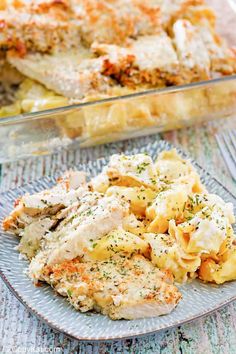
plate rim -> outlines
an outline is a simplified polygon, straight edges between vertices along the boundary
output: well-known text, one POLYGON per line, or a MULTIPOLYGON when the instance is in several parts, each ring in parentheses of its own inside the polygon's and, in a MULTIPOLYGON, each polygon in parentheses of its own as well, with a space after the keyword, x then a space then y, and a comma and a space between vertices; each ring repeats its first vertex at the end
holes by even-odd
MULTIPOLYGON (((41 321, 57 332, 61 333, 74 340, 89 342, 99 342, 137 338, 142 337, 147 335, 151 335, 177 327, 205 317, 221 309, 236 300, 236 294, 222 301, 216 305, 211 307, 207 310, 203 310, 197 314, 183 320, 179 320, 172 324, 155 330, 145 330, 144 332, 138 331, 129 335, 122 335, 101 337, 97 338, 86 336, 79 336, 63 329, 41 313, 38 312, 35 308, 31 306, 29 302, 25 301, 21 295, 8 278, 0 266, 0 277, 11 292, 17 299, 29 312, 37 317, 41 321)), ((236 200, 236 196, 220 181, 216 178, 204 168, 187 153, 178 147, 175 146, 164 140, 154 142, 154 144, 159 145, 164 149, 170 149, 174 148, 185 158, 189 159, 194 166, 200 169, 203 174, 208 176, 212 180, 213 180, 218 184, 229 194, 236 200)), ((63 171, 54 174, 40 177, 23 184, 17 187, 7 189, 0 193, 0 197, 10 193, 16 193, 18 190, 32 186, 37 182, 41 182, 46 181, 52 183, 63 172, 63 171)), ((140 152, 142 148, 147 149, 149 145, 154 145, 149 143, 148 145, 128 150, 128 154, 134 154, 140 152)), ((101 161, 106 162, 110 156, 92 160, 89 160, 94 163, 100 160, 101 161)), ((77 169, 85 165, 85 163, 78 163, 73 166, 77 169)))

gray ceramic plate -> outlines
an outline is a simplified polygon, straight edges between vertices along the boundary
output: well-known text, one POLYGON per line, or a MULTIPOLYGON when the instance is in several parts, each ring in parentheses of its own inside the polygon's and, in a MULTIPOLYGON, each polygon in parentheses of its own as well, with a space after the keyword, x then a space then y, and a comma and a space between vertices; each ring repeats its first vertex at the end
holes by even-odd
MULTIPOLYGON (((168 315, 156 318, 127 321, 123 320, 119 321, 113 321, 102 315, 96 314, 83 314, 74 310, 65 299, 55 294, 49 286, 35 287, 26 276, 24 272, 27 267, 27 261, 19 259, 19 253, 14 249, 18 242, 18 238, 0 231, 0 275, 9 288, 22 303, 33 313, 53 328, 66 334, 74 338, 84 340, 103 340, 123 338, 142 335, 170 328, 187 322, 208 314, 213 311, 236 299, 236 281, 228 283, 222 286, 211 286, 197 281, 181 286, 181 291, 183 295, 183 299, 172 313, 168 315)), ((41 178, 28 185, 9 191, 0 196, 0 222, 11 210, 15 199, 19 196, 27 192, 36 192, 54 185, 57 175, 52 178, 41 178)), ((205 171, 196 163, 193 162, 201 176, 203 182, 207 187, 210 192, 218 194, 226 201, 236 204, 236 199, 227 189, 205 171)), ((163 141, 140 148, 139 150, 127 151, 127 153, 147 152, 155 159, 158 153, 165 149, 171 149, 170 145, 163 141)), ((102 167, 107 163, 107 159, 99 159, 88 164, 75 167, 86 170, 90 175, 94 175, 101 171, 102 167)), ((179 152, 185 157, 184 153, 179 152)))

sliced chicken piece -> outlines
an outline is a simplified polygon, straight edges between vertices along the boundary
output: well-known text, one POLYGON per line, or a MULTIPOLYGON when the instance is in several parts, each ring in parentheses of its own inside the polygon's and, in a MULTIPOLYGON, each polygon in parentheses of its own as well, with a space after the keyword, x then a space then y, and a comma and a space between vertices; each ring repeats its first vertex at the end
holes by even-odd
POLYGON ((18 71, 34 80, 38 81, 44 85, 49 89, 53 90, 57 93, 66 97, 80 99, 89 94, 106 92, 113 84, 113 80, 106 76, 102 75, 104 63, 104 59, 100 58, 88 59, 91 55, 82 48, 81 47, 76 51, 58 52, 52 55, 32 54, 25 55, 23 58, 15 55, 8 55, 8 60, 18 71))
POLYGON ((144 2, 141 0, 118 0, 114 1, 108 0, 71 0, 73 10, 77 18, 81 20, 81 38, 89 45, 95 41, 106 43, 118 44, 123 43, 129 37, 133 38, 142 35, 157 33, 160 28, 160 12, 159 3, 155 0, 149 0, 148 2, 144 2))
POLYGON ((21 202, 26 213, 32 216, 36 216, 40 214, 55 214, 56 212, 64 207, 67 207, 73 203, 77 202, 84 192, 84 189, 66 191, 60 188, 54 188, 54 191, 46 191, 33 195, 26 195, 21 198, 21 202))
POLYGON ((82 264, 78 258, 53 266, 46 266, 43 271, 43 278, 49 283, 63 296, 67 296, 70 302, 75 308, 85 312, 93 309, 107 315, 113 319, 131 319, 153 317, 169 313, 173 310, 179 301, 181 296, 178 290, 172 283, 172 278, 168 273, 162 272, 149 261, 140 255, 136 255, 129 259, 117 256, 105 261, 89 261, 82 264))
POLYGON ((76 48, 80 42, 80 31, 81 23, 74 17, 69 4, 69 1, 64 0, 56 1, 6 1, 6 6, 0 9, 0 48, 7 50, 12 49, 16 50, 19 55, 23 55, 28 51, 51 52, 56 48, 65 49, 76 48))
MULTIPOLYGON (((24 229, 19 235, 22 236, 19 247, 19 251, 24 254, 31 259, 41 248, 41 246, 46 247, 47 243, 51 241, 55 233, 57 234, 71 223, 75 217, 75 215, 83 213, 89 212, 90 208, 98 203, 98 199, 102 196, 97 193, 86 192, 80 199, 64 208, 59 210, 55 215, 51 215, 51 217, 44 216, 37 218, 33 218, 32 222, 24 228, 24 229)), ((74 187, 78 185, 77 181, 73 181, 74 174, 71 176, 74 187)), ((62 183, 62 180, 59 182, 62 183)))
POLYGON ((28 225, 35 221, 35 218, 31 216, 26 214, 24 211, 23 205, 19 202, 18 201, 16 202, 20 205, 16 205, 12 212, 3 221, 2 226, 4 230, 13 233, 17 235, 20 235, 23 229, 28 225))
POLYGON ((98 204, 81 212, 78 210, 77 216, 75 216, 71 222, 71 225, 66 225, 66 227, 61 229, 59 233, 55 235, 59 242, 56 242, 50 245, 50 254, 47 263, 52 264, 60 263, 66 260, 70 260, 78 256, 82 256, 86 253, 87 249, 93 247, 95 240, 107 234, 111 231, 122 226, 123 219, 128 213, 129 208, 127 203, 116 198, 112 197, 105 197, 99 200, 98 199, 98 204))
POLYGON ((88 192, 85 182, 85 174, 82 172, 74 172, 70 171, 63 177, 58 180, 58 184, 50 190, 46 190, 32 195, 27 194, 18 199, 15 203, 15 207, 8 217, 4 218, 3 225, 4 230, 14 232, 19 234, 24 227, 42 216, 55 215, 60 210, 74 203, 78 203, 81 197, 88 192))
POLYGON ((236 72, 236 54, 235 50, 228 47, 224 41, 219 38, 208 24, 203 22, 198 26, 194 26, 187 20, 178 20, 173 27, 174 38, 178 56, 182 66, 189 70, 189 74, 192 75, 191 70, 194 74, 194 78, 205 79, 209 78, 210 73, 218 72, 224 75, 232 74, 236 72))
POLYGON ((77 48, 81 40, 89 46, 96 40, 108 43, 120 43, 124 41, 129 37, 135 37, 139 35, 156 33, 160 27, 160 11, 159 6, 154 0, 145 5, 142 0, 131 0, 133 1, 121 0, 114 1, 106 0, 65 0, 55 1, 51 0, 37 1, 17 1, 15 2, 8 0, 0 8, 0 21, 1 25, 0 34, 0 47, 7 49, 15 49, 20 55, 24 55, 28 50, 42 52, 51 52, 58 48, 63 49, 77 48))
POLYGON ((78 224, 76 223, 81 221, 81 216, 85 216, 90 213, 90 208, 93 207, 97 206, 99 200, 104 196, 99 193, 95 192, 89 192, 89 191, 80 196, 79 202, 76 202, 72 204, 71 204, 66 208, 59 211, 54 217, 61 221, 60 222, 57 226, 56 231, 58 232, 68 225, 70 227, 73 220, 74 220, 73 227, 74 226, 78 224), (75 221, 76 218, 77 221, 75 221))
POLYGON ((190 21, 181 19, 174 23, 173 28, 174 39, 179 59, 183 66, 195 71, 199 78, 207 79, 210 72, 219 72, 224 75, 233 74, 236 70, 236 54, 234 49, 230 49, 223 40, 216 35, 214 30, 209 26, 207 22, 202 21, 196 26, 191 24, 190 21))
POLYGON ((189 82, 199 80, 204 80, 210 78, 210 64, 211 64, 209 55, 208 50, 201 36, 196 27, 191 24, 188 20, 177 20, 173 26, 174 41, 176 48, 178 57, 181 65, 186 72, 186 76, 189 82))
POLYGON ((208 51, 211 62, 211 70, 214 72, 219 72, 224 75, 228 75, 236 73, 236 51, 228 47, 224 41, 212 32, 210 28, 206 26, 199 26, 198 30, 203 41, 208 51))
POLYGON ((128 213, 129 208, 127 203, 119 199, 111 197, 106 197, 97 200, 97 204, 90 207, 82 204, 75 214, 70 216, 67 220, 67 223, 50 233, 44 247, 31 262, 29 269, 30 277, 36 281, 40 279, 42 280, 42 270, 45 265, 51 265, 75 258, 78 256, 86 258, 90 258, 88 255, 88 251, 93 249, 97 239, 122 226, 123 220, 128 213))
POLYGON ((135 40, 130 41, 129 45, 125 47, 120 47, 116 45, 111 45, 95 43, 91 47, 97 55, 104 55, 107 57, 104 63, 104 69, 103 73, 106 75, 113 75, 121 84, 131 86, 142 84, 146 84, 152 87, 159 85, 179 84, 183 82, 179 69, 179 62, 170 38, 164 31, 159 31, 159 33, 155 35, 143 36, 139 37, 135 40))
POLYGON ((49 218, 43 218, 45 219, 41 219, 37 220, 26 226, 21 236, 22 236, 18 248, 19 252, 20 252, 25 255, 30 259, 34 257, 39 249, 40 248, 40 244, 46 233, 50 231, 51 227, 56 223, 56 221, 49 218))
POLYGON ((47 218, 47 214, 42 216, 32 218, 31 223, 25 226, 25 228, 20 232, 20 236, 22 236, 19 247, 19 251, 24 254, 29 258, 32 258, 41 249, 41 245, 45 246, 51 239, 55 232, 59 233, 63 228, 72 222, 72 221, 78 213, 84 213, 90 209, 93 206, 97 204, 98 200, 101 196, 97 193, 85 192, 83 196, 82 195, 80 199, 64 208, 59 210, 55 215, 51 215, 47 218))

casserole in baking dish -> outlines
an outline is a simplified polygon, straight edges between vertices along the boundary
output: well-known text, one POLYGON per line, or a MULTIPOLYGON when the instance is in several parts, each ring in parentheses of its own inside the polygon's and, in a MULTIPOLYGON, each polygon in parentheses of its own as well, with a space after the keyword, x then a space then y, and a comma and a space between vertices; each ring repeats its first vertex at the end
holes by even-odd
MULTIPOLYGON (((11 152, 12 158, 15 154, 14 143, 21 144, 21 136, 24 143, 21 153, 42 152, 58 145, 54 138, 58 138, 66 144, 75 138, 85 146, 163 130, 177 128, 210 119, 233 114, 235 110, 235 82, 236 60, 232 36, 228 45, 218 34, 216 23, 215 11, 202 0, 154 0, 144 4, 138 0, 95 1, 90 0, 72 1, 43 1, 5 1, 0 12, 1 24, 0 36, 1 56, 2 106, 0 111, 2 142, 6 139, 12 141, 11 152), (37 132, 37 136, 27 136, 25 128, 27 123, 29 129, 37 132)), ((235 17, 226 5, 220 21, 227 23, 235 17)), ((222 22, 219 28, 224 29, 222 22)))

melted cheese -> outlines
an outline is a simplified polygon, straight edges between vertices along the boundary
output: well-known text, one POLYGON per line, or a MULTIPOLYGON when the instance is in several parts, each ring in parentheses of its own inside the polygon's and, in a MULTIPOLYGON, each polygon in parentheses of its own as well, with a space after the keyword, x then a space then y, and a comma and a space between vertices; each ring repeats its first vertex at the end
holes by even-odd
POLYGON ((108 167, 107 173, 110 178, 111 182, 114 181, 114 184, 119 184, 126 186, 145 186, 155 190, 157 189, 157 176, 155 168, 153 162, 150 157, 144 154, 138 154, 133 156, 117 155, 113 155, 110 159, 108 167))

